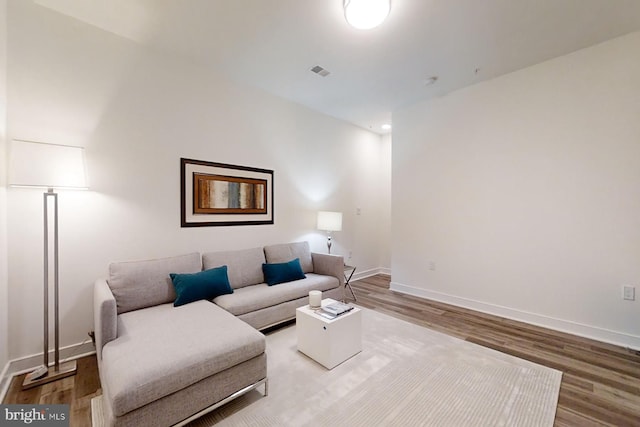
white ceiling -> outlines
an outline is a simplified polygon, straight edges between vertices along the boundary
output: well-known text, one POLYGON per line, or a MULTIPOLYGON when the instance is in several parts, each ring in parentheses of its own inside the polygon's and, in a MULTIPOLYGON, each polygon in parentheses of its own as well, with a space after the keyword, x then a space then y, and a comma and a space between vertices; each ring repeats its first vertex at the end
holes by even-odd
POLYGON ((354 30, 344 20, 341 0, 33 0, 39 4, 155 49, 173 53, 225 73, 235 80, 258 87, 316 110, 380 133, 382 124, 391 122, 392 112, 401 106, 439 95, 635 31, 640 30, 640 0, 393 0, 389 17, 381 26, 371 30, 354 30), (328 77, 321 77, 309 71, 317 64, 332 72, 328 77), (438 76, 437 82, 429 87, 423 83, 429 76, 438 76))

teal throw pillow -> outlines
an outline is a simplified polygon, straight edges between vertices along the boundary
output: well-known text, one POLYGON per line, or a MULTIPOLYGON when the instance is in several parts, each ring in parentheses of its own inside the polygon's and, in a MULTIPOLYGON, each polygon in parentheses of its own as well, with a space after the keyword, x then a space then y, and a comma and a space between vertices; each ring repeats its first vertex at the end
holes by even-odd
POLYGON ((215 268, 196 273, 186 274, 181 274, 171 273, 170 276, 174 286, 177 297, 174 303, 174 308, 198 300, 211 300, 218 296, 233 293, 233 290, 230 285, 227 272, 227 265, 215 268))
POLYGON ((292 281, 306 278, 306 277, 302 270, 299 258, 293 260, 285 263, 278 263, 262 264, 262 267, 266 283, 270 286, 278 284, 292 281))

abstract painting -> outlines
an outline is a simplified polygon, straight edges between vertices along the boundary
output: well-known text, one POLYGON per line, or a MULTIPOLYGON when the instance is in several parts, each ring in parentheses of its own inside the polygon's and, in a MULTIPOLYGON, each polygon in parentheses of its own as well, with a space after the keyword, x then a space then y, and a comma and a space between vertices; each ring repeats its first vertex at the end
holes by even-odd
POLYGON ((273 171, 271 170, 203 161, 181 158, 181 227, 273 224, 273 171))
POLYGON ((266 213, 266 180, 265 180, 193 173, 194 184, 194 213, 266 213))

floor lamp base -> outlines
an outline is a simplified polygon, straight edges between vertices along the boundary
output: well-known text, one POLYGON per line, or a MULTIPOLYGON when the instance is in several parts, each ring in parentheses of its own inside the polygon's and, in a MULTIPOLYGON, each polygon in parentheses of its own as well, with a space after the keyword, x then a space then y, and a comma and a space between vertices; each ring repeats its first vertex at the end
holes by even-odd
POLYGON ((36 379, 32 380, 25 377, 22 387, 23 390, 29 389, 35 387, 58 380, 67 377, 75 375, 77 370, 77 365, 75 360, 63 363, 61 363, 58 370, 55 369, 55 367, 49 367, 47 375, 41 378, 36 379))

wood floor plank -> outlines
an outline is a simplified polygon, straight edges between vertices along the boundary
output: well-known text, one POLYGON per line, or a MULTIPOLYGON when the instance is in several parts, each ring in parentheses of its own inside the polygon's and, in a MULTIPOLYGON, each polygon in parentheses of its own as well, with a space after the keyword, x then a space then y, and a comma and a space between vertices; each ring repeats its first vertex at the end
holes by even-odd
POLYGON ((588 419, 616 426, 637 426, 640 419, 637 414, 622 410, 619 405, 610 406, 607 402, 597 398, 594 394, 585 393, 573 390, 571 387, 561 386, 560 394, 558 403, 560 407, 566 406, 583 415, 588 419))
POLYGON ((76 399, 80 399, 89 396, 93 396, 98 389, 100 389, 100 382, 96 357, 91 357, 87 358, 78 359, 78 371, 87 374, 76 377, 75 388, 74 390, 76 399))
POLYGON ((583 414, 574 412, 573 410, 563 407, 559 407, 556 413, 556 417, 554 425, 556 427, 616 427, 611 424, 597 421, 587 417, 583 414))
MULTIPOLYGON (((389 290, 390 277, 383 275, 378 275, 351 282, 359 305, 455 337, 562 371, 563 375, 555 421, 555 426, 563 427, 640 426, 640 355, 621 347, 535 326, 496 316, 396 292, 389 290)), ((91 427, 90 399, 101 393, 99 378, 95 356, 90 356, 78 360, 78 372, 75 376, 26 391, 20 390, 24 375, 14 377, 3 403, 70 403, 71 426, 91 427)))

